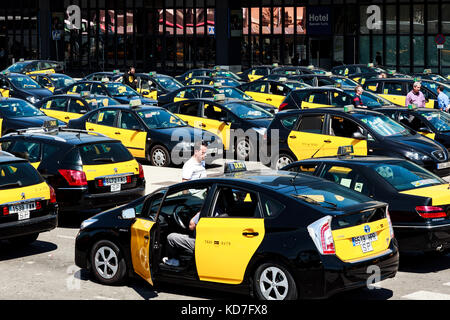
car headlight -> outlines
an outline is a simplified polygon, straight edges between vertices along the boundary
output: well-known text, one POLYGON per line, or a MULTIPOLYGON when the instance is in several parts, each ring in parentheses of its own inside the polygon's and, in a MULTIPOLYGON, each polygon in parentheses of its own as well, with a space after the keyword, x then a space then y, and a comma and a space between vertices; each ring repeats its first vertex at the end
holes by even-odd
POLYGON ((407 158, 414 161, 424 161, 431 160, 431 158, 430 157, 419 152, 409 152, 409 151, 405 153, 406 158, 407 158))
POLYGON ((80 226, 80 230, 82 230, 89 226, 90 225, 98 221, 99 220, 95 219, 91 218, 91 219, 84 220, 81 224, 80 226))
POLYGON ((39 99, 33 96, 28 96, 26 99, 33 104, 34 104, 40 101, 39 99))
POLYGON ((255 127, 251 129, 255 131, 259 134, 263 136, 266 134, 267 130, 267 128, 258 128, 255 127))

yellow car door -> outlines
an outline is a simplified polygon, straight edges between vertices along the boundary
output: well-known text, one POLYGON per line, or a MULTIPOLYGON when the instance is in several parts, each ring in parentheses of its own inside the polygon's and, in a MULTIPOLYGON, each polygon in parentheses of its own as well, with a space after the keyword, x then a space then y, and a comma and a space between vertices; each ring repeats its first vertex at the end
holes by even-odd
POLYGON ((267 103, 274 106, 278 108, 284 100, 289 93, 290 91, 288 88, 278 83, 274 82, 270 82, 268 94, 268 97, 266 97, 266 103, 267 103))
POLYGON ((67 107, 67 111, 64 116, 64 119, 60 119, 63 121, 67 123, 71 120, 80 118, 82 115, 86 114, 89 110, 88 108, 82 100, 77 98, 71 98, 69 102, 67 107))
POLYGON ((147 133, 144 127, 139 121, 132 113, 128 112, 121 111, 120 116, 118 122, 118 126, 114 133, 116 139, 121 140, 124 145, 130 152, 134 157, 139 158, 145 158, 145 151, 147 139, 147 133))
POLYGON ((218 135, 221 139, 224 146, 225 150, 229 150, 231 147, 230 140, 231 126, 231 118, 227 111, 217 105, 206 103, 204 103, 203 108, 203 115, 201 127, 205 130, 218 135), (230 121, 223 121, 225 120, 230 120, 230 121))
POLYGON ((115 127, 116 117, 119 111, 117 110, 105 109, 101 110, 87 120, 85 124, 86 130, 91 131, 97 132, 105 135, 111 138, 117 139, 115 132, 117 132, 117 128, 115 127))
POLYGON ((253 83, 246 88, 248 89, 245 89, 245 93, 251 97, 256 101, 265 103, 269 103, 267 101, 268 98, 271 99, 269 95, 267 94, 268 90, 269 83, 267 82, 255 82, 257 83, 253 83))
POLYGON ((195 257, 196 266, 199 279, 203 281, 230 284, 238 284, 242 283, 248 265, 256 251, 264 239, 265 234, 264 219, 256 215, 257 202, 257 198, 256 194, 236 189, 232 187, 218 187, 218 199, 215 206, 212 211, 212 217, 204 217, 200 218, 196 228, 195 257), (228 217, 213 217, 224 211, 227 213, 228 217), (226 194, 232 194, 228 198, 226 194), (226 203, 222 201, 227 198, 226 203))
POLYGON ((48 116, 52 117, 65 122, 67 123, 69 120, 64 118, 66 118, 67 110, 67 105, 69 100, 65 98, 55 98, 46 102, 40 109, 43 112, 48 116))
POLYGON ((150 250, 151 250, 150 243, 151 245, 150 237, 152 229, 156 223, 146 219, 141 218, 137 218, 131 227, 131 239, 130 244, 132 263, 134 271, 146 281, 150 284, 153 285, 151 270, 150 250))

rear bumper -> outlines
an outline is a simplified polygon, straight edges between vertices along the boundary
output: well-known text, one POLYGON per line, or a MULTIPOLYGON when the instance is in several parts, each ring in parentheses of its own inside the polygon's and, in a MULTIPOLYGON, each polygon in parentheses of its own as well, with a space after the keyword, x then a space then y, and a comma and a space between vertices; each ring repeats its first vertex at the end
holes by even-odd
POLYGON ((0 224, 0 239, 7 239, 26 235, 30 234, 46 232, 56 228, 58 223, 57 209, 49 214, 41 217, 33 218, 27 220, 17 221, 0 224))
POLYGON ((89 194, 87 187, 73 188, 66 188, 68 189, 60 188, 56 189, 57 199, 61 209, 60 212, 79 211, 87 211, 93 209, 108 208, 128 203, 145 195, 145 187, 143 186, 115 192, 96 194, 89 194))
POLYGON ((394 225, 394 232, 399 244, 399 248, 401 252, 426 252, 450 249, 450 221, 445 224, 435 225, 394 225))

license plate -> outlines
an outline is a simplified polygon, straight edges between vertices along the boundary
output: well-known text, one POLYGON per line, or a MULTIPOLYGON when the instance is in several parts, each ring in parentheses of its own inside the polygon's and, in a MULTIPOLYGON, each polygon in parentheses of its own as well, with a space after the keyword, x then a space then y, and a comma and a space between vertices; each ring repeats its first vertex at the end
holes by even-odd
POLYGON ((450 162, 446 162, 444 163, 438 163, 437 165, 437 169, 445 169, 450 167, 450 162))
POLYGON ((36 203, 34 202, 29 202, 31 203, 26 203, 14 205, 9 206, 9 213, 11 214, 25 212, 29 211, 36 210, 36 203))
POLYGON ((25 220, 30 218, 30 211, 20 211, 22 212, 18 212, 18 218, 19 222, 21 220, 25 220))
POLYGON ((111 192, 120 191, 121 189, 121 184, 115 184, 111 185, 111 192))
POLYGON ((377 235, 377 233, 371 233, 371 234, 354 237, 352 238, 353 246, 360 246, 364 254, 365 253, 366 253, 374 250, 372 245, 372 241, 373 242, 378 240, 377 235))
POLYGON ((127 178, 125 177, 113 177, 111 178, 105 178, 103 182, 103 185, 106 186, 110 186, 119 184, 126 184, 127 182, 127 178))

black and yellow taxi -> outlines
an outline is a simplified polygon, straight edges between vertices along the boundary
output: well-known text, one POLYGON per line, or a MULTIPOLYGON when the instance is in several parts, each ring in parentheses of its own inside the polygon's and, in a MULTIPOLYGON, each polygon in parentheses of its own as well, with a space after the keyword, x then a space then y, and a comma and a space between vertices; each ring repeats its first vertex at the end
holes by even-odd
POLYGON ((127 203, 144 195, 145 191, 145 180, 142 166, 138 163, 120 141, 95 133, 57 128, 51 128, 51 124, 46 128, 24 130, 6 135, 0 139, 2 149, 14 155, 27 159, 39 172, 45 179, 47 183, 55 189, 56 199, 59 205, 60 212, 74 212, 104 209, 127 203))
POLYGON ((185 82, 186 87, 187 86, 194 85, 212 85, 219 84, 222 86, 233 87, 237 87, 244 83, 245 82, 235 80, 235 79, 224 77, 214 77, 200 76, 198 77, 194 77, 185 82))
POLYGON ((71 77, 65 74, 55 73, 35 73, 35 74, 28 75, 43 87, 53 92, 57 89, 61 89, 65 87, 69 86, 75 83, 75 80, 71 77))
POLYGON ((401 107, 383 108, 375 109, 375 111, 381 112, 415 131, 416 131, 431 139, 435 140, 443 145, 448 149, 450 149, 450 115, 446 112, 437 109, 421 108, 416 108, 412 106, 407 108, 401 107))
POLYGON ((183 84, 188 80, 194 77, 201 76, 211 76, 214 70, 213 69, 205 68, 200 68, 196 69, 193 69, 189 70, 182 74, 174 77, 176 80, 183 84))
POLYGON ((58 220, 58 207, 54 189, 46 183, 42 176, 37 171, 28 161, 0 151, 0 240, 7 239, 16 244, 27 244, 36 240, 40 233, 49 231, 56 228, 58 220))
POLYGON ((286 97, 291 91, 303 88, 304 86, 302 83, 284 78, 277 81, 269 80, 256 80, 242 85, 237 88, 253 98, 256 101, 269 104, 274 106, 278 108, 286 97))
POLYGON ((42 100, 35 105, 38 108, 47 115, 67 123, 72 119, 76 119, 90 111, 98 108, 120 104, 119 102, 108 96, 96 95, 92 95, 87 92, 82 92, 82 95, 54 95, 42 100))
MULTIPOLYGON (((175 285, 192 285, 217 289, 239 291, 263 300, 291 300, 299 298, 324 298, 339 292, 366 286, 369 275, 367 268, 374 265, 380 269, 379 280, 395 277, 399 263, 398 247, 392 229, 386 204, 320 178, 293 172, 267 170, 234 172, 215 178, 208 178, 176 184, 156 191, 125 206, 99 214, 83 222, 75 241, 75 264, 83 269, 89 269, 100 283, 110 285, 121 283, 128 277, 141 277, 152 285, 167 281, 175 285), (178 268, 160 262, 167 254, 167 237, 173 233, 190 234, 195 240, 195 251, 180 253, 178 268), (189 220, 199 212, 199 219, 193 236, 187 227, 189 220)), ((243 168, 239 162, 237 168, 243 168)))
POLYGON ((210 134, 203 130, 195 129, 175 115, 163 108, 141 104, 141 101, 136 100, 130 105, 121 105, 105 107, 91 111, 79 118, 69 121, 68 126, 70 128, 97 132, 121 141, 135 158, 148 160, 153 166, 166 167, 172 164, 180 164, 188 160, 191 156, 195 141, 201 139, 212 144, 207 150, 213 158, 218 153, 222 154, 222 146, 217 136, 210 134))
POLYGON ((227 98, 223 95, 218 94, 212 98, 204 98, 190 99, 163 106, 193 127, 203 129, 219 136, 224 146, 225 151, 230 151, 239 159, 256 159, 259 141, 265 133, 266 129, 273 118, 273 114, 263 109, 256 102, 227 98))
POLYGON ((437 94, 431 90, 433 85, 437 89, 437 85, 434 81, 428 80, 424 80, 409 78, 378 78, 374 79, 370 79, 365 82, 363 86, 364 89, 373 92, 382 97, 392 102, 393 104, 406 107, 406 96, 412 89, 415 82, 421 82, 421 90, 425 97, 426 101, 426 108, 438 108, 437 99, 437 94))
POLYGON ((279 66, 271 70, 273 71, 270 73, 273 74, 278 74, 287 76, 291 75, 314 74, 313 68, 309 67, 310 68, 303 66, 279 66))
POLYGON ((433 73, 431 69, 426 69, 421 73, 414 73, 410 75, 415 78, 419 78, 429 80, 431 80, 445 84, 450 84, 450 79, 447 78, 439 74, 433 73))
POLYGON ((13 73, 31 74, 35 73, 64 73, 64 67, 63 63, 55 61, 47 60, 22 60, 13 64, 4 70, 13 73))
MULTIPOLYGON (((363 194, 375 200, 388 203, 395 236, 398 241, 400 252, 420 252, 433 251, 444 252, 450 250, 450 191, 448 183, 429 171, 405 159, 373 156, 361 157, 343 156, 342 153, 340 157, 303 160, 292 164, 282 169, 314 175, 326 179, 363 194)), ((348 154, 352 154, 350 149, 348 154)))
POLYGON ((331 87, 327 87, 308 87, 291 91, 280 104, 279 111, 284 111, 292 109, 312 109, 316 108, 341 107, 352 104, 352 96, 344 91, 343 88, 331 87))
POLYGON ((272 69, 273 69, 277 66, 271 65, 259 65, 243 70, 245 71, 238 72, 237 74, 243 81, 250 82, 267 76, 271 74, 272 69))
POLYGON ((184 86, 174 78, 170 76, 153 72, 147 73, 136 73, 136 76, 138 84, 137 92, 143 96, 157 101, 160 95, 166 94, 181 88, 184 86))
POLYGON ((324 74, 317 74, 295 75, 290 76, 287 78, 294 80, 303 82, 311 86, 326 86, 349 87, 355 87, 360 84, 346 77, 342 76, 334 75, 328 72, 324 74))
POLYGON ((115 82, 111 82, 107 79, 103 79, 102 81, 79 81, 63 89, 55 90, 55 94, 69 94, 78 95, 84 92, 88 92, 93 95, 103 95, 108 96, 116 100, 122 104, 128 104, 131 100, 136 99, 141 99, 144 103, 152 105, 157 103, 157 101, 152 99, 146 98, 133 89, 127 85, 121 83, 115 82))
MULTIPOLYGON (((376 66, 372 63, 367 64, 345 64, 333 67, 330 71, 334 74, 344 76, 351 78, 357 78, 362 75, 366 75, 366 77, 370 76, 370 77, 379 75, 379 74, 383 73, 387 74, 388 72, 384 69, 376 66)), ((360 79, 353 79, 359 82, 360 79)))
POLYGON ((121 82, 123 77, 124 73, 119 71, 120 70, 113 70, 115 71, 111 71, 95 72, 90 74, 83 78, 84 81, 101 81, 106 78, 111 82, 121 82))
MULTIPOLYGON (((0 136, 17 130, 35 127, 42 127, 46 121, 55 120, 55 118, 48 116, 37 108, 25 100, 13 98, 0 98, 0 136)), ((58 121, 58 124, 62 126, 65 125, 63 121, 58 121)))
POLYGON ((352 145, 357 156, 375 155, 382 156, 398 157, 409 160, 441 176, 450 175, 450 166, 448 150, 443 145, 416 132, 402 125, 384 114, 371 110, 349 107, 340 108, 327 108, 300 110, 291 110, 278 113, 268 128, 266 137, 267 143, 262 144, 269 147, 265 153, 270 159, 263 160, 264 163, 281 168, 294 161, 322 157, 336 156, 340 146, 347 145, 352 145), (271 155, 272 143, 279 143, 279 150, 271 155), (277 129, 278 136, 276 140, 271 137, 273 129, 277 129))
POLYGON ((10 97, 22 99, 26 100, 33 104, 34 104, 47 97, 52 95, 51 91, 43 87, 30 77, 24 74, 4 72, 0 74, 0 93, 2 97, 10 97))

